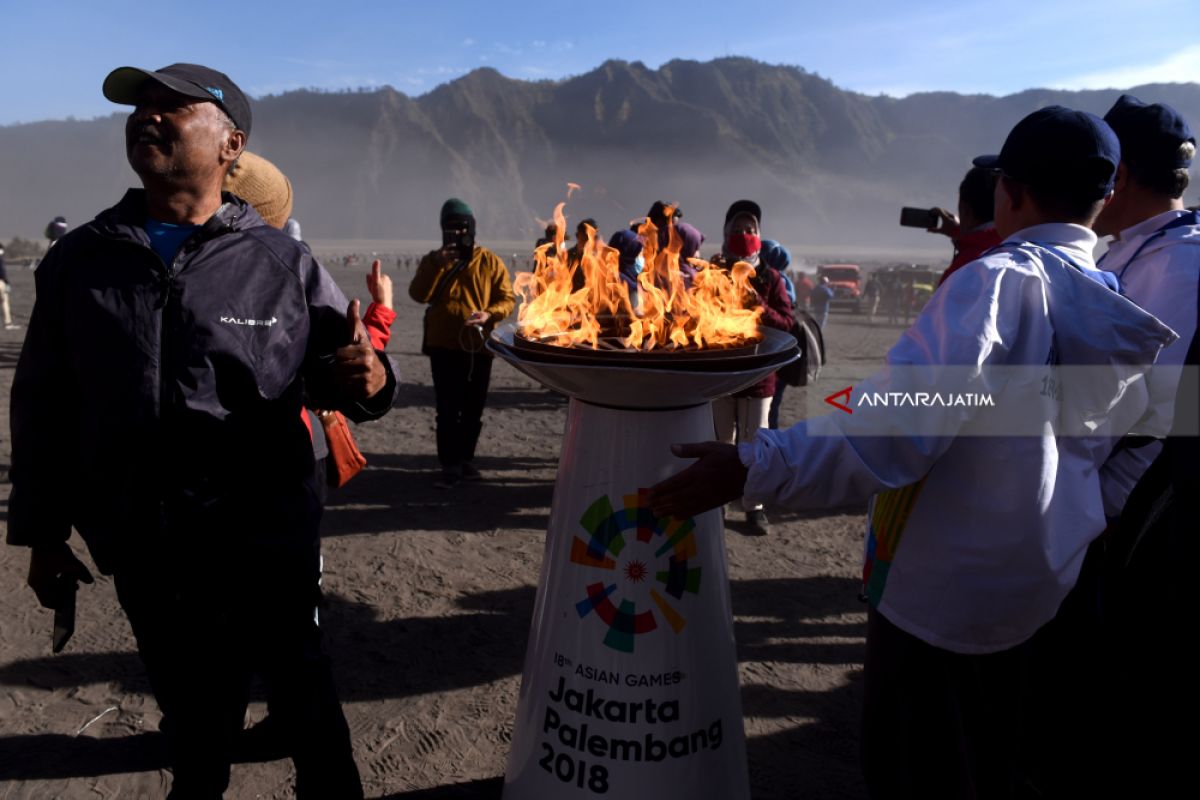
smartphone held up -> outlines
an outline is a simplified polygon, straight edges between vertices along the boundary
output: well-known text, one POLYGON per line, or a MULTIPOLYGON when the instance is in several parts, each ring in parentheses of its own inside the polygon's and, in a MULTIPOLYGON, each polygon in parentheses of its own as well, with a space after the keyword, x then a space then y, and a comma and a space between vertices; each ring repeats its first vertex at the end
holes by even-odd
POLYGON ((902 207, 900 221, 900 226, 928 229, 936 229, 940 224, 941 216, 936 209, 931 208, 927 209, 911 207, 902 207))
POLYGON ((474 248, 474 234, 468 229, 443 229, 443 249, 453 253, 457 259, 469 258, 474 248))

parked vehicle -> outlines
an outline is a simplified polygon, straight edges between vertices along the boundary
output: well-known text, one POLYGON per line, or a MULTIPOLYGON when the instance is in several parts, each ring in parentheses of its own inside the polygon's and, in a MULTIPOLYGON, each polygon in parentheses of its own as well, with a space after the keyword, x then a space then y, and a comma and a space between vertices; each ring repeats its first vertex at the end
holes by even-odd
POLYGON ((817 267, 817 278, 819 282, 822 277, 828 278, 829 284, 834 293, 832 301, 832 306, 851 307, 856 314, 862 312, 861 268, 856 264, 825 264, 817 267))

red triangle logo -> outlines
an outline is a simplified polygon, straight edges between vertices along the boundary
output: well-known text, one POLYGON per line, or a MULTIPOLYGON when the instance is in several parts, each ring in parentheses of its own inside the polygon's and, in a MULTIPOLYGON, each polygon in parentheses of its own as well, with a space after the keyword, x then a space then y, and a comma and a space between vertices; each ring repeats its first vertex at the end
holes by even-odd
POLYGON ((853 387, 846 387, 846 388, 826 397, 825 402, 851 415, 853 411, 849 404, 853 387))

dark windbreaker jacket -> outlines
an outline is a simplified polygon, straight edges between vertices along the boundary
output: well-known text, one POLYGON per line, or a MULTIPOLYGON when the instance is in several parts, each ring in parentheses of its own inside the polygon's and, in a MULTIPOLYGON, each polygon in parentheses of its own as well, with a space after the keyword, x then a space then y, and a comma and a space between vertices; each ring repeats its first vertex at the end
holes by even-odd
POLYGON ((162 264, 144 230, 145 192, 131 189, 119 204, 57 242, 36 271, 37 298, 12 389, 13 460, 8 542, 19 546, 66 541, 73 525, 87 543, 98 568, 110 573, 126 558, 150 550, 181 556, 254 546, 274 550, 312 546, 319 516, 311 441, 299 413, 305 394, 313 407, 336 408, 358 422, 382 416, 390 406, 397 385, 387 358, 388 385, 368 401, 354 402, 341 395, 329 374, 334 350, 350 342, 346 298, 306 247, 266 224, 250 206, 228 193, 220 210, 184 243, 172 265, 162 264))

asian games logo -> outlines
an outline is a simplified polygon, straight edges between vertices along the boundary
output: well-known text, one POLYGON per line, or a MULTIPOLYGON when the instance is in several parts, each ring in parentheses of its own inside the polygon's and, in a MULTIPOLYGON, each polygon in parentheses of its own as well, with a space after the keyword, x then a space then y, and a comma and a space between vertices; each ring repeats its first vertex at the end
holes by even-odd
POLYGON ((609 648, 628 653, 634 652, 636 637, 656 630, 664 624, 679 634, 687 622, 668 597, 680 602, 686 593, 699 594, 702 569, 693 565, 697 558, 693 519, 656 518, 650 510, 645 489, 639 489, 636 494, 625 495, 623 507, 614 510, 608 496, 602 496, 590 505, 579 521, 590 537, 587 541, 577 536, 572 541, 570 559, 572 563, 605 573, 600 580, 586 585, 586 597, 574 605, 581 619, 594 612, 608 628, 603 643, 609 648), (633 538, 626 538, 627 532, 634 532, 633 538))

